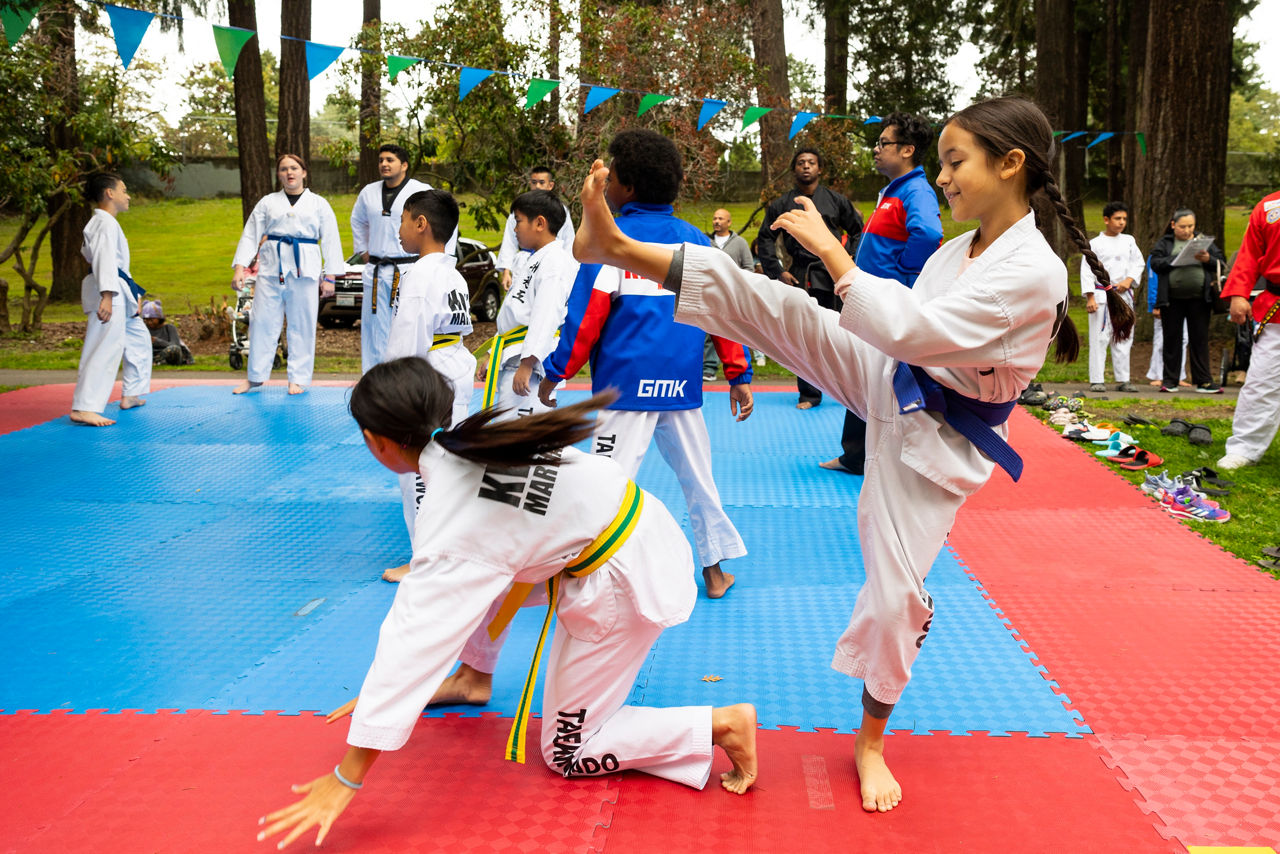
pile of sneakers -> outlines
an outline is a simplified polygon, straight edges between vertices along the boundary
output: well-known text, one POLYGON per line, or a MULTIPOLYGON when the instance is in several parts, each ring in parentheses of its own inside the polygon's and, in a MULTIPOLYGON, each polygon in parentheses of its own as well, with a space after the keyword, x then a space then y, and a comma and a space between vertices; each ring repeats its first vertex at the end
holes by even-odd
MULTIPOLYGON (((1171 477, 1166 469, 1161 475, 1147 475, 1140 488, 1161 502, 1162 509, 1176 517, 1204 522, 1225 523, 1231 518, 1230 512, 1222 508, 1218 502, 1209 498, 1202 483, 1202 476, 1198 474, 1199 470, 1171 477)), ((1229 494, 1228 490, 1208 488, 1210 492, 1225 495, 1229 494)), ((1216 482, 1229 486, 1229 482, 1217 480, 1216 482)))
POLYGON ((1164 461, 1160 456, 1139 447, 1136 438, 1105 421, 1094 426, 1084 419, 1064 425, 1062 436, 1068 439, 1081 442, 1090 442, 1103 447, 1094 453, 1117 465, 1122 469, 1130 471, 1138 471, 1163 465, 1164 461))

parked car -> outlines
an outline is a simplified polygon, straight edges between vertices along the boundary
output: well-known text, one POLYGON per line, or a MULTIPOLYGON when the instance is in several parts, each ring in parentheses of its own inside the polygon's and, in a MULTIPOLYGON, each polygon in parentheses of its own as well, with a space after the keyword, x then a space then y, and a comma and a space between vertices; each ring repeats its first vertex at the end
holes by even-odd
MULTIPOLYGON (((496 320, 502 301, 501 277, 495 267, 495 257, 481 241, 460 237, 458 243, 459 257, 456 268, 468 283, 471 311, 477 321, 490 322, 496 320)), ((364 264, 359 255, 353 255, 346 260, 346 270, 335 278, 335 296, 320 299, 318 320, 324 328, 350 328, 361 316, 363 294, 362 279, 364 264)))

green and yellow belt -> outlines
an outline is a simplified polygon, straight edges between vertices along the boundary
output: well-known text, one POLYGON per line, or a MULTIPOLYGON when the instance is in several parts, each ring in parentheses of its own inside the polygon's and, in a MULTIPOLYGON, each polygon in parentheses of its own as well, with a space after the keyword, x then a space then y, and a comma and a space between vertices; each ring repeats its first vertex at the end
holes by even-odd
MULTIPOLYGON (((522 690, 515 718, 506 744, 505 759, 525 764, 525 743, 531 704, 544 645, 555 615, 557 605, 560 580, 564 575, 578 578, 587 576, 605 564, 627 540, 636 527, 643 505, 643 492, 629 479, 619 510, 606 528, 558 573, 546 582, 549 600, 548 608, 537 643, 530 668, 522 690)), ((488 628, 489 637, 495 640, 505 629, 534 588, 534 583, 514 583, 488 628)))
POLYGON ((508 345, 522 343, 529 329, 525 324, 514 328, 505 333, 497 335, 490 339, 478 349, 476 353, 483 353, 486 348, 490 348, 487 374, 482 399, 481 409, 488 409, 496 403, 498 392, 497 386, 499 369, 503 360, 503 353, 508 345))

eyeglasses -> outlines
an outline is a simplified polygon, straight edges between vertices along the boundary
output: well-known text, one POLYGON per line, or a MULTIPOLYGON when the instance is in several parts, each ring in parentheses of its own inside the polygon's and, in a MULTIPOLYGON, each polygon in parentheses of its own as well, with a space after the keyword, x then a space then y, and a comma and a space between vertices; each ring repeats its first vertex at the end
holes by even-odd
POLYGON ((905 141, 899 141, 879 139, 872 145, 872 149, 882 149, 894 145, 900 145, 905 144, 905 141))

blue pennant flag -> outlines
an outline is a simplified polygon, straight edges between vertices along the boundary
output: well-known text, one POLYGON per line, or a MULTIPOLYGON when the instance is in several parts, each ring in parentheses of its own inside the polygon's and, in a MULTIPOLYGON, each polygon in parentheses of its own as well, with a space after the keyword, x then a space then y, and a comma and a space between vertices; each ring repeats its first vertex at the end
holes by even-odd
POLYGON ((459 101, 463 100, 478 84, 482 82, 495 72, 489 70, 467 67, 461 69, 459 81, 459 101))
POLYGON ((864 125, 875 123, 883 123, 883 117, 872 115, 874 116, 870 116, 863 121, 864 125))
POLYGON ((1086 135, 1087 131, 1077 131, 1068 134, 1060 139, 1059 142, 1064 143, 1067 141, 1086 135))
POLYGON ((716 116, 719 112, 725 108, 727 102, 722 100, 710 99, 703 99, 697 126, 697 130, 702 130, 708 122, 716 116))
POLYGON ((336 61, 345 49, 344 47, 323 44, 305 41, 305 53, 308 78, 313 79, 323 72, 336 61))
POLYGON ((1100 134, 1085 147, 1087 148, 1091 148, 1098 144, 1115 136, 1115 132, 1104 132, 1100 134))
POLYGON ((109 17, 117 49, 123 65, 127 70, 154 15, 149 12, 108 4, 104 4, 109 17))
POLYGON ((584 106, 584 114, 588 113, 597 106, 617 94, 621 90, 617 89, 599 86, 592 86, 587 96, 584 106))
POLYGON ((811 121, 820 114, 809 112, 798 112, 794 118, 790 130, 788 139, 792 139, 811 121))

